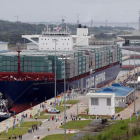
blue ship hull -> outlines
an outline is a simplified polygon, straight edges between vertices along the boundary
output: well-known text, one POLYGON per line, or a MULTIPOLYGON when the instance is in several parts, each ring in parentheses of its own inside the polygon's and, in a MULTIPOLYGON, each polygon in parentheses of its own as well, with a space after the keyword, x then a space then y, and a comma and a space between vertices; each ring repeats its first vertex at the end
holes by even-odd
MULTIPOLYGON (((7 81, 1 81, 0 84, 0 91, 8 100, 10 104, 10 106, 14 106, 16 105, 17 107, 13 109, 14 111, 19 112, 24 110, 27 108, 29 108, 30 104, 35 105, 32 103, 38 103, 44 101, 45 99, 49 99, 53 97, 54 97, 54 81, 52 82, 47 82, 43 81, 39 82, 31 81, 22 81, 24 82, 18 81, 11 81, 13 82, 7 81), (19 107, 19 104, 23 105, 21 106, 23 107, 19 107), (24 105, 24 104, 28 105, 26 108, 24 105)), ((95 87, 95 85, 102 86, 106 83, 107 83, 115 79, 120 71, 120 65, 118 64, 114 66, 98 72, 94 73, 89 76, 84 77, 76 80, 75 81, 67 82, 66 84, 67 89, 76 88, 89 88, 90 86, 90 79, 91 81, 91 87, 95 87)), ((62 93, 63 91, 64 93, 64 82, 60 83, 57 83, 57 95, 62 93)))

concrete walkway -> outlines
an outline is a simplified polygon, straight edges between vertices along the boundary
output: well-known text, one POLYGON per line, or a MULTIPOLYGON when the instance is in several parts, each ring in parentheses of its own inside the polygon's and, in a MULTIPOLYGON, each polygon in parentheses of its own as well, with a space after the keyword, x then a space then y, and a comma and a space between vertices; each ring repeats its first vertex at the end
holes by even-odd
MULTIPOLYGON (((45 120, 44 121, 44 122, 39 130, 34 132, 34 133, 29 134, 25 134, 23 137, 23 140, 32 140, 36 139, 37 136, 40 136, 42 138, 47 135, 56 134, 62 134, 64 133, 64 129, 60 129, 59 127, 61 124, 61 120, 63 121, 64 121, 64 112, 63 112, 58 115, 56 116, 59 116, 59 118, 61 117, 57 123, 56 122, 55 120, 48 121, 47 119, 45 120), (47 129, 48 125, 50 127, 50 131, 48 133, 47 129)), ((88 109, 87 103, 88 105, 88 98, 85 98, 85 96, 79 96, 76 98, 75 99, 79 100, 83 102, 83 104, 82 106, 80 101, 80 103, 78 103, 78 113, 80 113, 86 109, 87 107, 88 109)), ((67 122, 70 121, 71 121, 71 116, 70 118, 71 113, 77 115, 77 105, 73 105, 71 108, 66 110, 67 118, 68 116, 67 122)), ((73 131, 69 133, 71 133, 76 131, 72 130, 70 130, 73 131)), ((67 132, 68 134, 69 132, 69 131, 68 129, 67 132)))

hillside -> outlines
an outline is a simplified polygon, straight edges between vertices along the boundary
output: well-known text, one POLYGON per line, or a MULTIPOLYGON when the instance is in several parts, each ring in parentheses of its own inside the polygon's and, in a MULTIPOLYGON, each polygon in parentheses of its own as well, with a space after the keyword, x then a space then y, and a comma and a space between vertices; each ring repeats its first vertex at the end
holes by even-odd
MULTIPOLYGON (((17 23, 1 20, 0 21, 0 41, 4 41, 9 42, 10 45, 16 45, 14 44, 19 43, 23 44, 24 43, 24 39, 21 37, 23 33, 24 34, 41 34, 41 32, 45 27, 45 25, 43 24, 36 25, 36 24, 21 23, 17 23)), ((99 27, 88 27, 89 29, 89 34, 95 34, 97 40, 98 39, 111 39, 117 37, 114 34, 118 34, 123 32, 123 34, 128 30, 134 30, 134 28, 128 27, 130 28, 124 27, 112 27, 108 26, 108 27, 101 26, 99 27), (109 32, 114 33, 113 35, 107 35, 103 33, 111 33, 109 32)), ((72 34, 76 34, 76 31, 77 25, 67 24, 68 28, 70 29, 72 34)), ((66 24, 62 24, 60 25, 59 25, 63 30, 66 29, 66 24)), ((53 28, 53 25, 49 25, 49 27, 52 31, 53 28)), ((29 42, 27 41, 29 40, 25 40, 25 43, 29 42)))

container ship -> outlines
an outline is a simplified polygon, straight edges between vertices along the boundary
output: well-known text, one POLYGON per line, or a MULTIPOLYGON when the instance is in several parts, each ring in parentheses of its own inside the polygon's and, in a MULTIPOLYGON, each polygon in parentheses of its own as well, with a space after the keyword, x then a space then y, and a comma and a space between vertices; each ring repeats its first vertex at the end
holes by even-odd
POLYGON ((120 47, 114 43, 113 45, 104 45, 102 46, 98 45, 94 46, 89 44, 88 28, 80 26, 77 29, 77 35, 71 35, 69 30, 66 26, 65 30, 61 31, 59 27, 56 28, 51 31, 48 27, 42 31, 42 35, 23 35, 22 37, 27 39, 38 45, 39 50, 29 50, 31 51, 23 50, 24 51, 17 50, 17 52, 8 52, 0 53, 0 92, 7 98, 9 102, 9 106, 11 110, 17 113, 22 111, 38 103, 42 102, 55 96, 55 77, 56 79, 56 94, 58 95, 64 92, 64 78, 66 82, 66 91, 77 88, 84 89, 88 89, 96 87, 101 87, 115 79, 120 71, 122 62, 121 51, 120 47), (38 38, 38 41, 35 41, 34 38, 38 38))

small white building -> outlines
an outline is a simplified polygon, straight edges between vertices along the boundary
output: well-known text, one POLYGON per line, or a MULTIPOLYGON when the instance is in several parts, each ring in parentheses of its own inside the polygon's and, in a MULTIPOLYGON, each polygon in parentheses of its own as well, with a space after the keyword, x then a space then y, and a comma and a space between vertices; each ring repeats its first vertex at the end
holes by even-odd
POLYGON ((8 50, 8 42, 6 42, 0 41, 0 50, 8 50))
POLYGON ((32 42, 28 43, 27 44, 27 50, 39 50, 39 46, 36 44, 32 42))
POLYGON ((89 93, 85 96, 89 97, 89 114, 92 115, 113 115, 115 112, 115 94, 113 93, 89 93))

